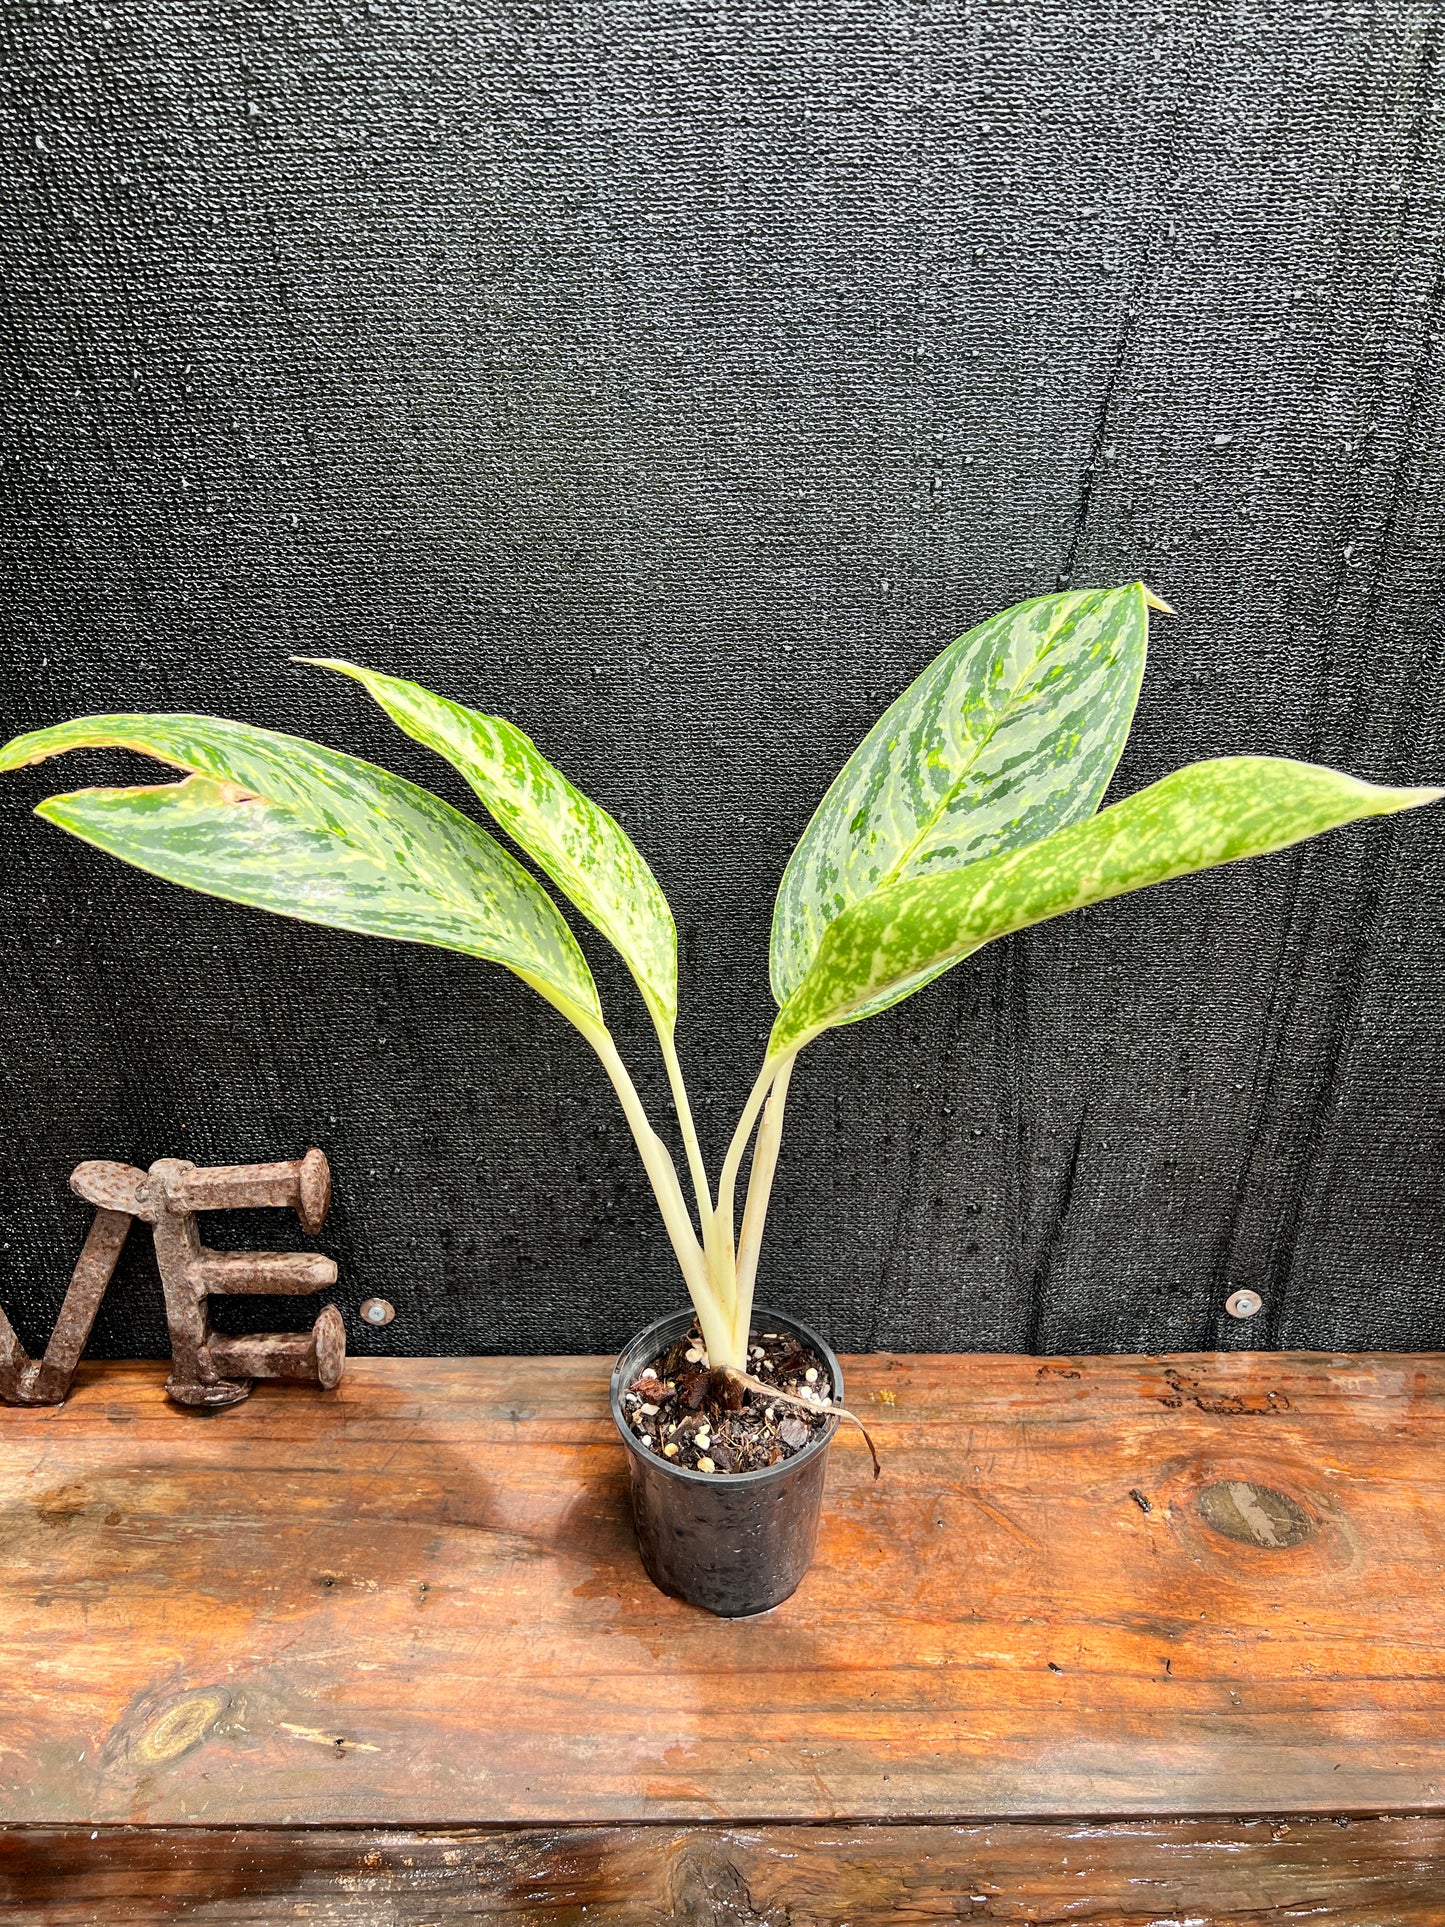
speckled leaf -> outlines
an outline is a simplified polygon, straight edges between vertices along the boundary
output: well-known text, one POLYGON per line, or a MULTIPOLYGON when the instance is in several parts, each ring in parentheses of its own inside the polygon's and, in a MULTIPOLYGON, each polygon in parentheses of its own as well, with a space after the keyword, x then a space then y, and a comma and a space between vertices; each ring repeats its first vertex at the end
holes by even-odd
POLYGON ((145 787, 89 789, 48 798, 37 812, 78 837, 153 874, 213 896, 360 933, 427 943, 498 962, 513 970, 581 1029, 599 1029, 603 1018, 590 971, 562 915, 540 885, 487 832, 444 802, 394 774, 305 740, 216 718, 186 715, 111 715, 85 718, 17 738, 0 751, 0 769, 17 768, 67 750, 104 746, 132 749, 190 773, 184 781, 145 787))
MULTIPOLYGON (((807 975, 829 923, 869 893, 910 878, 939 874, 1033 842, 1096 810, 1128 738, 1148 643, 1145 590, 1137 583, 1120 588, 1080 590, 1031 600, 992 618, 950 645, 884 713, 835 779, 795 849, 783 876, 774 915, 770 962, 774 998, 783 1005, 807 975)), ((953 958, 894 987, 858 1018, 898 1001, 949 967, 953 958)))
POLYGON ((831 923, 810 973, 779 1014, 770 1043, 771 1056, 798 1048, 820 1032, 855 1017, 898 982, 966 956, 995 938, 1075 909, 1181 875, 1277 849, 1354 820, 1415 807, 1444 795, 1440 789, 1378 787, 1318 766, 1277 758, 1236 757, 1191 765, 1095 816, 1025 848, 1001 854, 964 868, 891 885, 863 899, 831 923))
POLYGON ((406 733, 453 764, 499 823, 621 953, 656 1020, 670 1030, 675 1022, 677 1003, 676 931, 669 906, 648 864, 621 826, 546 759, 526 735, 505 719, 477 712, 408 681, 369 670, 339 659, 307 659, 356 679, 406 733))

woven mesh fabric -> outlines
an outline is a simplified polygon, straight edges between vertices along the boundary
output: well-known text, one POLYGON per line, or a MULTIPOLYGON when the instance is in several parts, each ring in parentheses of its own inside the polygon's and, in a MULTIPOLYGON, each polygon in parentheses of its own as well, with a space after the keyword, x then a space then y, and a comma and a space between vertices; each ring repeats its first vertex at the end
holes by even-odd
MULTIPOLYGON (((1138 722, 1114 795, 1201 756, 1259 750, 1319 759, 1377 780, 1440 780, 1442 82, 1428 4, 806 0, 785 8, 676 0, 218 8, 202 0, 85 0, 9 11, 0 193, 8 444, 6 730, 107 708, 210 710, 312 736, 387 764, 472 808, 462 784, 345 685, 287 659, 341 653, 511 716, 637 837, 676 906, 683 958, 681 1047, 717 1157, 769 1026, 766 933, 782 861, 835 770, 881 707, 951 638, 991 611, 1061 584, 1145 578, 1181 612, 1157 624, 1138 722)), ((1444 838, 1429 811, 1097 909, 989 949, 898 1010, 816 1046, 797 1072, 761 1293, 851 1347, 1101 1350, 1236 1345, 1407 1348, 1441 1343, 1444 838), (1237 1285, 1261 1291, 1265 1313, 1241 1328, 1221 1308, 1237 1285)), ((327 1231, 355 1349, 409 1353, 613 1349, 681 1289, 615 1102, 587 1048, 517 982, 463 958, 308 929, 188 896, 100 857, 25 814, 40 795, 142 766, 98 755, 6 778, 0 1298, 31 1347, 43 1344, 87 1221, 64 1181, 79 1158, 249 1160, 327 1149, 338 1201, 327 1231), (398 1307, 384 1332, 361 1328, 354 1307, 375 1293, 398 1307)), ((154 1266, 137 1237, 102 1309, 94 1351, 151 1354, 166 1344, 154 1266)), ((666 1091, 637 1002, 616 963, 590 943, 605 1004, 659 1116, 666 1091)), ((295 1226, 267 1213, 208 1228, 213 1243, 302 1243, 295 1226)), ((243 1328, 310 1319, 316 1306, 257 1299, 223 1308, 243 1328)))

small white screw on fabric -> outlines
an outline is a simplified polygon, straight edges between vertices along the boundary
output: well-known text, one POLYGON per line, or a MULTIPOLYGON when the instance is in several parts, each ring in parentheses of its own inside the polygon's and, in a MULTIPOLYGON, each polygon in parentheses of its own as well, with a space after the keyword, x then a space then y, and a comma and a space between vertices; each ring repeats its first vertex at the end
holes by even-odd
POLYGON ((388 1325, 395 1317, 394 1308, 387 1300, 373 1298, 365 1301, 360 1308, 360 1315, 366 1323, 376 1326, 388 1325))
POLYGON ((1263 1302, 1261 1296, 1252 1290, 1242 1289, 1233 1293, 1226 1301, 1226 1309, 1230 1316, 1238 1320, 1247 1320, 1253 1318, 1261 1311, 1263 1302))

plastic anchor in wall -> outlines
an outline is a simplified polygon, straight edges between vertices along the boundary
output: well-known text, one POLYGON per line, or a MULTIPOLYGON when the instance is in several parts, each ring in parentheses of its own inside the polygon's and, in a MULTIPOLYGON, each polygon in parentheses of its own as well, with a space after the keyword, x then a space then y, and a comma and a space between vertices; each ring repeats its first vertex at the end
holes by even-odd
POLYGON ((243 1294, 308 1294, 336 1283, 336 1262, 318 1253, 225 1252, 208 1249, 200 1240, 195 1217, 201 1211, 246 1208, 295 1208, 305 1230, 315 1235, 326 1219, 332 1189, 324 1153, 312 1148, 300 1159, 274 1164, 203 1167, 178 1159, 159 1159, 147 1171, 103 1159, 84 1162, 71 1174, 70 1189, 97 1209, 44 1357, 30 1361, 0 1310, 0 1402, 31 1405, 63 1403, 132 1222, 138 1219, 152 1227, 172 1347, 172 1370, 165 1387, 171 1399, 190 1407, 226 1406, 247 1397, 256 1378, 300 1378, 332 1390, 342 1379, 346 1332, 338 1309, 328 1304, 307 1333, 230 1337, 212 1330, 207 1313, 211 1296, 243 1294))

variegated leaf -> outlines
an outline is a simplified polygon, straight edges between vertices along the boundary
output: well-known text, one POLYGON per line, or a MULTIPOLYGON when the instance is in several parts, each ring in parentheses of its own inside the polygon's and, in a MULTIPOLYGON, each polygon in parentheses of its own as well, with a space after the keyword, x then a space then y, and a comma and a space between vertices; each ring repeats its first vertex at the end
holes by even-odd
POLYGON ((385 770, 301 739, 217 718, 186 715, 111 715, 84 718, 16 738, 0 752, 0 768, 12 769, 79 748, 117 747, 138 751, 190 774, 183 781, 143 787, 91 789, 52 797, 39 805, 39 814, 106 852, 185 887, 309 922, 439 946, 497 962, 511 969, 579 1027, 594 1032, 602 1026, 602 1012, 588 966, 560 911, 540 886, 485 830, 430 793, 385 770))
POLYGON ((448 760, 468 782, 490 813, 622 955, 656 1020, 671 1031, 677 1010, 676 932, 670 908, 648 864, 621 826, 544 757, 529 737, 505 719, 477 712, 409 681, 370 670, 342 660, 303 658, 356 679, 405 733, 448 760))
POLYGON ((961 869, 893 884, 861 900, 830 924, 811 971, 777 1017, 769 1047, 773 1058, 794 1051, 821 1032, 861 1014, 894 986, 953 961, 1014 930, 1159 882, 1286 846, 1355 820, 1416 807, 1445 795, 1439 788, 1381 788, 1319 766, 1273 758, 1238 756, 1188 766, 1099 814, 1022 849, 1006 852, 961 869))
MULTIPOLYGON (((1146 591, 1137 583, 1114 589, 1087 589, 1034 599, 992 618, 950 645, 884 713, 835 779, 796 847, 783 875, 774 915, 770 963, 774 999, 783 1005, 804 980, 830 923, 861 898, 900 881, 949 871, 1037 840, 1095 812, 1130 732, 1147 644, 1146 591)), ((950 959, 894 987, 855 1019, 872 1014, 920 988, 957 959, 950 959)))

